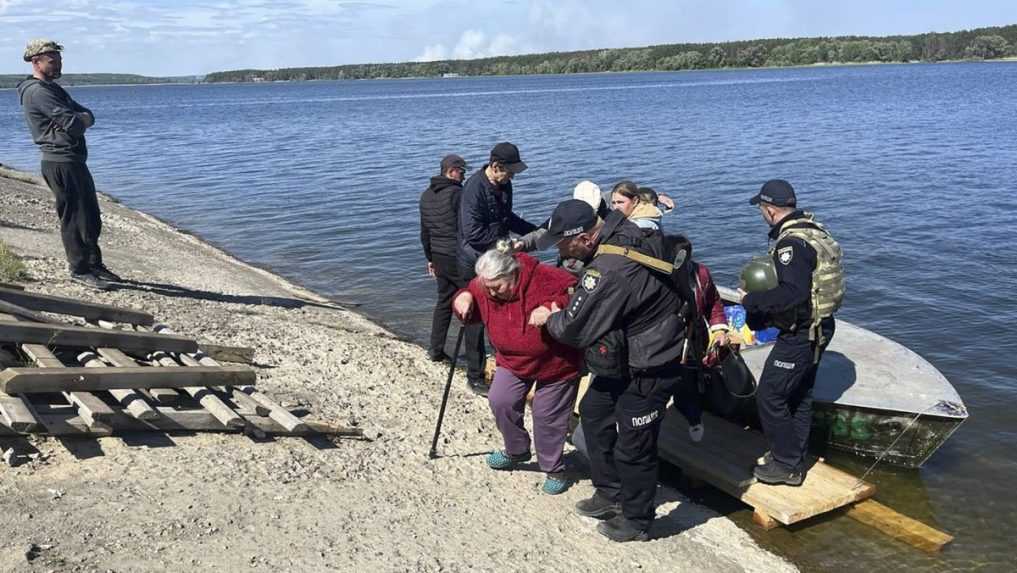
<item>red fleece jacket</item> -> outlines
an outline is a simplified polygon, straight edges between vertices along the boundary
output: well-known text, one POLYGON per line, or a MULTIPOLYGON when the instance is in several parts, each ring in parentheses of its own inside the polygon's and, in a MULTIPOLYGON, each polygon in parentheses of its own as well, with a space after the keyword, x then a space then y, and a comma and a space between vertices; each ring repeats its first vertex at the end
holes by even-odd
POLYGON ((530 313, 539 306, 550 307, 552 302, 565 309, 569 301, 569 288, 575 285, 576 278, 565 270, 542 264, 528 254, 518 253, 514 255, 520 266, 518 280, 510 301, 498 301, 489 297, 479 278, 474 278, 466 288, 474 298, 473 320, 481 320, 496 351, 496 363, 522 379, 536 379, 539 383, 577 378, 581 363, 581 351, 555 341, 542 326, 538 328, 528 325, 530 313))

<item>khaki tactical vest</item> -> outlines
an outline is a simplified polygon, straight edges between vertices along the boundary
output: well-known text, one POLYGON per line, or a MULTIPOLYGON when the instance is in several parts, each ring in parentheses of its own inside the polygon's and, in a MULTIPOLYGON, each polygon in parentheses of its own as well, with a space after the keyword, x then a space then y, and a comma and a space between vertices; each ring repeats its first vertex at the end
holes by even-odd
POLYGON ((840 308, 845 294, 845 282, 842 261, 842 249, 825 228, 815 220, 813 213, 805 213, 803 218, 792 219, 782 225, 778 237, 770 251, 772 257, 777 244, 786 237, 795 237, 804 241, 814 249, 817 255, 817 264, 812 276, 811 308, 813 325, 817 327, 821 319, 830 316, 840 308), (806 222, 810 227, 787 228, 806 222))

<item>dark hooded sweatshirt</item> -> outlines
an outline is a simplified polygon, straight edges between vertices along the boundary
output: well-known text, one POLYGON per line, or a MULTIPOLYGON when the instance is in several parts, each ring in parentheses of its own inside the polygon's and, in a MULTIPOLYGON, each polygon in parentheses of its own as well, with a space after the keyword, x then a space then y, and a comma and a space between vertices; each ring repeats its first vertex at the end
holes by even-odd
POLYGON ((514 254, 520 266, 518 279, 512 300, 502 301, 490 299, 479 277, 473 279, 466 288, 472 295, 476 304, 471 320, 481 320, 496 351, 496 364, 508 370, 521 379, 534 379, 540 382, 569 380, 577 378, 581 363, 581 353, 576 349, 558 342, 543 328, 529 325, 528 320, 533 310, 541 306, 551 308, 552 302, 563 308, 569 302, 569 289, 576 284, 576 278, 565 270, 542 264, 532 257, 523 253, 514 254))
POLYGON ((66 91, 57 82, 40 80, 34 77, 28 77, 16 87, 34 143, 39 144, 43 161, 68 162, 85 162, 87 158, 87 148, 84 134, 87 127, 78 114, 85 113, 95 118, 91 111, 74 101, 66 91))
POLYGON ((429 188, 421 194, 419 203, 420 219, 420 237, 426 259, 431 262, 433 253, 455 258, 457 247, 458 213, 460 204, 461 183, 443 176, 431 177, 429 188))

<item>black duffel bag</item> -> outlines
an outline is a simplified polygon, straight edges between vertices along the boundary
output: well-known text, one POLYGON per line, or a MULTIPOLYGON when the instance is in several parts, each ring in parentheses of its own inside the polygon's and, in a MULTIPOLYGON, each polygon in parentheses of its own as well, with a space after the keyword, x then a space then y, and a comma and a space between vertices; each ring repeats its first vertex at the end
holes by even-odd
POLYGON ((737 349, 728 348, 721 351, 720 360, 715 369, 726 390, 732 396, 736 398, 750 398, 755 395, 758 384, 753 374, 745 363, 737 349))

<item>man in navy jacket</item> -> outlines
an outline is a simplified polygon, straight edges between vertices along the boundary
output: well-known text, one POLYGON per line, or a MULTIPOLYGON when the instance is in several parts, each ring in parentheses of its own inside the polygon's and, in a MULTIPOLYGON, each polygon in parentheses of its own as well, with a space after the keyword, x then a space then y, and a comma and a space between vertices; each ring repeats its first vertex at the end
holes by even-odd
MULTIPOLYGON (((498 240, 508 238, 510 233, 524 235, 538 228, 513 212, 512 178, 526 169, 527 165, 521 160, 518 148, 511 143, 503 142, 495 145, 490 154, 489 162, 471 176, 466 182, 460 194, 457 258, 462 281, 467 282, 476 276, 474 266, 479 256, 495 246, 498 240)), ((483 378, 485 355, 483 324, 466 325, 465 338, 468 382, 471 389, 479 394, 487 394, 483 378)))

